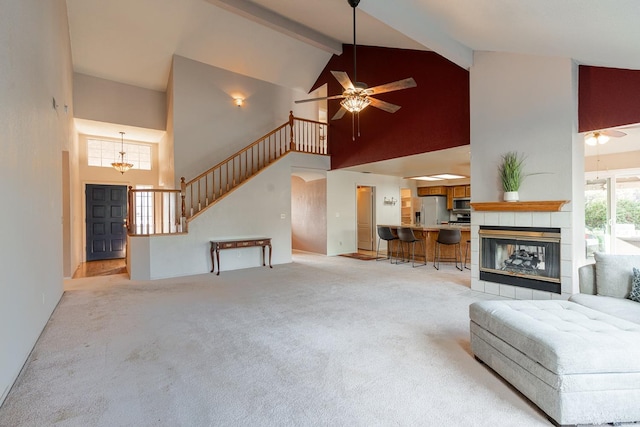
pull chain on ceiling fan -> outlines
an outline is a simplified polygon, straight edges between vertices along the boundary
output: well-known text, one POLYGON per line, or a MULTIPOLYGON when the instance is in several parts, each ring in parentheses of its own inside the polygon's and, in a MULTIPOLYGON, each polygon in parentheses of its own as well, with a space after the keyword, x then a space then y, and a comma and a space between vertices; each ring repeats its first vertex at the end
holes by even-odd
MULTIPOLYGON (((361 0, 347 0, 353 11, 353 43, 354 79, 355 83, 353 83, 346 72, 342 71, 331 71, 331 73, 345 90, 339 95, 294 101, 296 103, 311 102, 320 100, 343 99, 340 103, 341 107, 332 118, 332 120, 337 120, 342 118, 347 111, 352 113, 352 129, 354 126, 355 115, 360 113, 365 108, 370 105, 374 107, 390 113, 394 113, 402 107, 371 97, 374 95, 418 86, 413 78, 408 78, 370 88, 365 83, 357 81, 356 44, 356 8, 361 0)), ((355 132, 353 132, 352 140, 355 140, 355 132)))

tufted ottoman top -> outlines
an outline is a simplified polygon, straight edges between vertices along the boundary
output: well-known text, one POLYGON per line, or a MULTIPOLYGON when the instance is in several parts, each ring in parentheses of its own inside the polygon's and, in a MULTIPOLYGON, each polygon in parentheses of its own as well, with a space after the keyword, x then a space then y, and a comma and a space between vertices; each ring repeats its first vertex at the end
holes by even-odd
POLYGON ((549 370, 557 374, 592 373, 640 372, 640 325, 567 301, 543 300, 527 301, 484 301, 471 304, 469 310, 471 321, 506 342, 549 370))

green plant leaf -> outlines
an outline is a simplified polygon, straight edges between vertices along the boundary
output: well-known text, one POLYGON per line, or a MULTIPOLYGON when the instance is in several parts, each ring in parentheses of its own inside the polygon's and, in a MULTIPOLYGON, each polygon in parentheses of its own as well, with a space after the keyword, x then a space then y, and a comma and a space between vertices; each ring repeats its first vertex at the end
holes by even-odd
POLYGON ((525 157, 517 152, 509 152, 502 155, 501 162, 499 169, 499 173, 504 192, 518 191, 519 188, 526 175, 523 172, 523 168, 525 157))

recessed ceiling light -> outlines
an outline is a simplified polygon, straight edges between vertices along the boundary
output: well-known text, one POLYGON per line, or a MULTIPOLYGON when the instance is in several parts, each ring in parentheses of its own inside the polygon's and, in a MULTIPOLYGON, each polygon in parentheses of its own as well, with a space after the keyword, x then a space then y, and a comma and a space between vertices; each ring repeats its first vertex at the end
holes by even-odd
POLYGON ((445 179, 457 179, 466 178, 466 176, 457 175, 453 174, 449 174, 445 173, 445 174, 432 175, 432 177, 436 178, 445 179))

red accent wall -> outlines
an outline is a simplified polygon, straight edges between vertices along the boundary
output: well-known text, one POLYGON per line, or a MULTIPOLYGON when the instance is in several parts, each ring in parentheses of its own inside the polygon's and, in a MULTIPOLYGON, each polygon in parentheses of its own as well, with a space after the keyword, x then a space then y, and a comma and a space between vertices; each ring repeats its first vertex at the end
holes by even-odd
MULTIPOLYGON (((469 72, 433 52, 418 51, 366 46, 357 46, 357 79, 371 87, 411 77, 416 81, 418 87, 377 95, 376 98, 402 106, 400 110, 392 114, 369 106, 360 115, 360 137, 357 136, 358 128, 357 118, 355 123, 356 140, 352 141, 352 116, 349 112, 340 120, 330 120, 329 135, 332 169, 335 169, 466 145, 470 142, 469 72)), ((328 95, 342 94, 342 88, 331 74, 331 70, 346 71, 353 80, 353 45, 343 45, 343 55, 332 57, 314 85, 313 90, 328 82, 328 95)), ((340 108, 339 100, 328 100, 328 114, 329 120, 340 108)))
POLYGON ((578 132, 586 132, 631 124, 640 123, 640 71, 589 66, 579 66, 578 132))

